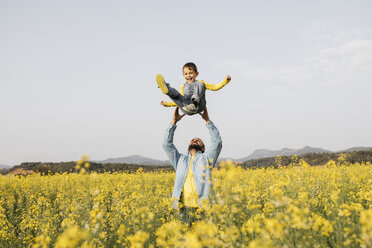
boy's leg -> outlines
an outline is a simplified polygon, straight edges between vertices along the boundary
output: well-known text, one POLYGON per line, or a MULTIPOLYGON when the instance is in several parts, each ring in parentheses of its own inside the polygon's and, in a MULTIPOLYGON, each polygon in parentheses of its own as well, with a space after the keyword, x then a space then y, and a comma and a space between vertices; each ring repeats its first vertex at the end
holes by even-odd
POLYGON ((167 83, 165 81, 162 75, 158 74, 156 77, 157 84, 164 94, 168 95, 176 104, 180 107, 181 111, 188 115, 196 114, 196 108, 194 109, 190 109, 189 104, 190 106, 190 102, 186 100, 183 95, 180 94, 177 90, 173 88, 167 83), (185 106, 189 106, 187 107, 185 109, 185 106))
POLYGON ((180 108, 183 112, 189 115, 190 114, 189 111, 186 110, 186 113, 184 107, 188 105, 189 103, 186 98, 182 95, 175 89, 173 88, 168 85, 168 94, 167 94, 180 108))
POLYGON ((199 112, 203 111, 206 104, 205 95, 206 88, 204 83, 199 81, 197 82, 196 82, 193 95, 191 97, 192 102, 195 106, 197 108, 197 112, 199 112))
POLYGON ((163 93, 164 94, 168 94, 168 88, 162 75, 160 74, 159 73, 156 77, 156 81, 159 87, 163 93))
POLYGON ((177 90, 173 88, 167 83, 165 81, 162 75, 158 74, 156 77, 156 81, 158 85, 162 92, 170 97, 178 106, 182 108, 186 103, 184 98, 177 90))
POLYGON ((192 115, 197 113, 197 111, 196 107, 192 104, 191 105, 190 100, 188 100, 175 89, 171 87, 168 84, 168 89, 169 91, 167 95, 180 107, 181 111, 187 115, 192 115))

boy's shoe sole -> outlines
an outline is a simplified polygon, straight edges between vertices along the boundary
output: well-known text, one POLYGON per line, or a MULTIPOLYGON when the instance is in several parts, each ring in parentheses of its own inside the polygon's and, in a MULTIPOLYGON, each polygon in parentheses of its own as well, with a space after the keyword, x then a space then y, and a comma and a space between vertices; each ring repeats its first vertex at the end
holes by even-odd
POLYGON ((162 75, 158 74, 156 77, 156 81, 159 87, 163 93, 163 94, 167 94, 168 93, 168 89, 165 83, 165 81, 162 75))
POLYGON ((197 111, 197 109, 194 104, 190 104, 185 106, 182 108, 187 114, 195 114, 197 111))

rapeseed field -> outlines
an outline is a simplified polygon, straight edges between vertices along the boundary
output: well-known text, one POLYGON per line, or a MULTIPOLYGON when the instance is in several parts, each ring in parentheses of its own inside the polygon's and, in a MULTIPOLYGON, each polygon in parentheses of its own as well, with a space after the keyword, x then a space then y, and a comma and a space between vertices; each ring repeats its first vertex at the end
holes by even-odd
POLYGON ((174 247, 372 247, 372 167, 370 163, 350 164, 341 156, 338 161, 330 161, 327 165, 311 167, 304 161, 300 161, 287 167, 254 169, 243 169, 230 162, 221 163, 221 168, 213 170, 213 180, 215 196, 213 205, 204 204, 200 212, 202 217, 191 226, 182 223, 177 212, 170 207, 175 172, 133 173, 88 173, 89 162, 79 161, 76 168, 80 173, 45 175, 37 174, 25 177, 13 176, 0 176, 0 247, 174 247))

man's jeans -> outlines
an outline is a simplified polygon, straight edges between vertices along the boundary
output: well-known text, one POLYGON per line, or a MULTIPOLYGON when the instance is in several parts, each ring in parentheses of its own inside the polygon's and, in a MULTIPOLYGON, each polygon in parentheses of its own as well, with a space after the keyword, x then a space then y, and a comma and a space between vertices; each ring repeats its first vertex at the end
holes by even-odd
POLYGON ((194 222, 199 221, 204 217, 204 214, 202 210, 200 208, 196 207, 181 207, 178 214, 178 218, 182 221, 183 224, 188 224, 189 227, 191 227, 194 222))

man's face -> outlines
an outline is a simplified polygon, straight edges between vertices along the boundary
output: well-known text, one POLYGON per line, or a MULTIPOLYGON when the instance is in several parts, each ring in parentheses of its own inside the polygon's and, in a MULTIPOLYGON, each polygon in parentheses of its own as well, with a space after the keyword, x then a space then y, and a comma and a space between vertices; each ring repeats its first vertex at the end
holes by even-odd
POLYGON ((183 75, 187 83, 191 83, 195 81, 197 76, 198 76, 199 73, 194 71, 192 68, 185 67, 183 70, 183 75))
POLYGON ((205 149, 204 144, 202 140, 198 138, 193 138, 190 142, 188 149, 190 151, 192 149, 196 149, 198 151, 204 152, 205 149))

